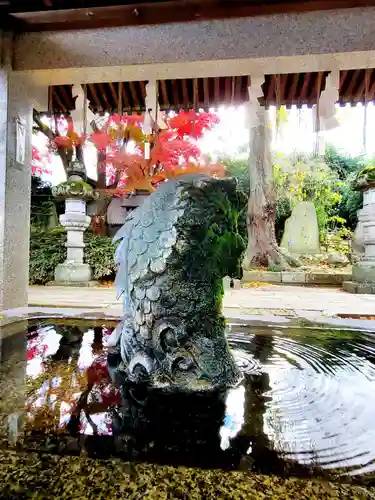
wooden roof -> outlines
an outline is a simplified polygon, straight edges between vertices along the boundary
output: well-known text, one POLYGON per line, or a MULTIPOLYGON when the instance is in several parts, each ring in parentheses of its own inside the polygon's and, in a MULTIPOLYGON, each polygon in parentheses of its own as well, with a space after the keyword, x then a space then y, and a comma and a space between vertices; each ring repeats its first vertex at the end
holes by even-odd
POLYGON ((375 4, 374 0, 294 0, 130 0, 124 1, 116 0, 0 0, 0 28, 18 31, 30 31, 84 29, 119 26, 125 26, 219 19, 249 17, 261 15, 279 14, 359 7, 363 7, 375 4))
MULTIPOLYGON (((248 87, 251 83, 251 78, 247 76, 230 76, 222 77, 164 80, 158 81, 158 97, 161 110, 182 109, 206 109, 223 105, 237 105, 242 104, 248 100, 248 87)), ((301 106, 306 105, 311 106, 315 104, 322 91, 325 87, 327 72, 300 73, 277 75, 266 75, 261 103, 267 107, 271 105, 301 106)), ((145 111, 146 81, 125 82, 91 83, 83 86, 91 109, 95 112, 111 112, 118 111, 121 106, 123 112, 145 111)), ((339 101, 341 105, 375 100, 375 70, 359 70, 341 71, 340 76, 339 101)), ((72 85, 51 86, 51 99, 53 111, 66 113, 74 109, 75 104, 72 94, 72 85)))

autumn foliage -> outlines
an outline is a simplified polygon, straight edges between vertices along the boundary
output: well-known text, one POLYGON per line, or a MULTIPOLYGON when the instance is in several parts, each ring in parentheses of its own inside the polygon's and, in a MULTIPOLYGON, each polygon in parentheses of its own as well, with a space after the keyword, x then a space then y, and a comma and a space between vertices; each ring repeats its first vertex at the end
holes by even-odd
POLYGON ((32 155, 31 170, 33 176, 40 176, 44 174, 52 174, 51 170, 48 168, 48 164, 51 164, 51 159, 50 155, 46 154, 40 152, 39 149, 34 146, 32 148, 32 155))
POLYGON ((203 160, 197 141, 205 131, 213 128, 219 121, 216 114, 192 111, 181 111, 176 115, 164 118, 165 127, 161 129, 153 123, 152 134, 144 134, 144 116, 135 114, 120 116, 116 114, 109 117, 104 127, 92 133, 89 139, 101 153, 105 154, 103 165, 109 178, 109 184, 115 187, 106 190, 115 195, 120 195, 138 190, 152 192, 159 183, 174 176, 195 172, 205 172, 215 176, 221 176, 225 173, 223 166, 208 164, 203 160))

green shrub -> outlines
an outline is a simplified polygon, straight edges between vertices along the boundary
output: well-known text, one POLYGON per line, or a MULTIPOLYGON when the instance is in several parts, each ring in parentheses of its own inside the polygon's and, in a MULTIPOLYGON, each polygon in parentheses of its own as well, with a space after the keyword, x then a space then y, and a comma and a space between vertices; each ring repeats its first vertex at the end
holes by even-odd
POLYGON ((358 172, 364 165, 364 161, 362 156, 353 157, 341 154, 334 146, 328 145, 326 149, 324 160, 330 169, 336 172, 341 180, 345 180, 348 176, 355 172, 358 172))
POLYGON ((106 236, 95 236, 89 233, 85 234, 85 261, 92 267, 94 280, 112 280, 115 278, 116 270, 116 266, 114 260, 114 255, 116 246, 112 243, 112 239, 106 236))
POLYGON ((43 181, 40 177, 32 176, 31 181, 31 197, 30 222, 32 226, 37 227, 42 230, 48 228, 53 217, 57 223, 57 218, 60 213, 64 213, 64 203, 56 201, 52 194, 52 186, 47 182, 43 181))
MULTIPOLYGON (((60 227, 55 229, 47 230, 41 230, 36 228, 32 228, 30 238, 30 251, 29 280, 30 284, 45 284, 54 279, 54 272, 57 265, 63 263, 66 258, 66 234, 64 229, 60 227)), ((112 244, 111 238, 96 236, 87 231, 84 238, 86 247, 84 251, 85 257, 85 261, 92 267, 94 280, 110 280, 114 279, 116 271, 114 260, 115 245, 112 244)))
POLYGON ((64 261, 66 257, 66 249, 65 244, 66 238, 66 234, 63 228, 58 228, 45 231, 34 229, 31 230, 30 239, 30 251, 29 280, 30 284, 44 284, 54 279, 54 273, 56 266, 64 261))
POLYGON ((247 158, 243 159, 233 159, 223 158, 221 161, 225 164, 226 168, 226 172, 228 176, 236 178, 238 182, 239 189, 245 193, 248 198, 250 191, 250 184, 249 161, 247 158))
POLYGON ((337 207, 337 215, 342 218, 345 219, 347 227, 354 231, 358 222, 357 211, 363 207, 363 192, 361 191, 353 190, 352 184, 355 174, 351 174, 343 183, 342 189, 341 191, 342 195, 342 199, 340 203, 337 207))

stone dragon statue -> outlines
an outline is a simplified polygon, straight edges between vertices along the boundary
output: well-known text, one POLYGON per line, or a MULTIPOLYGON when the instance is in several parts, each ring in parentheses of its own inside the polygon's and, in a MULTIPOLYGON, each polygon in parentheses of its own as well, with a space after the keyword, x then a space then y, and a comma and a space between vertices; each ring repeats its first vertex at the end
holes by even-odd
POLYGON ((241 278, 241 262, 245 244, 239 232, 239 220, 244 201, 234 179, 217 179, 200 173, 177 177, 162 184, 135 210, 128 216, 124 225, 113 239, 118 242, 115 258, 118 269, 115 286, 119 297, 123 294, 124 318, 118 331, 117 348, 120 353, 121 361, 116 371, 133 383, 148 383, 151 387, 198 391, 233 385, 239 380, 240 375, 230 351, 226 338, 226 323, 222 313, 223 277, 241 278))

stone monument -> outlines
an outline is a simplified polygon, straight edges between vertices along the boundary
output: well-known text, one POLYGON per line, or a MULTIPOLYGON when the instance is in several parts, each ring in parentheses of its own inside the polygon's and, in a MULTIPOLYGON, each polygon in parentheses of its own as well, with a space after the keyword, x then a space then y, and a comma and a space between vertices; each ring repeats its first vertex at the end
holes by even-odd
POLYGON ((315 206, 312 201, 301 201, 296 204, 291 215, 287 220, 285 224, 285 228, 281 243, 281 247, 286 249, 293 254, 315 254, 320 253, 319 236, 319 231, 315 206))
POLYGON ((116 334, 115 349, 121 361, 113 374, 116 385, 124 386, 125 382, 145 383, 151 387, 192 391, 206 390, 235 384, 240 377, 225 336, 225 319, 221 313, 224 277, 241 278, 241 261, 246 246, 238 231, 237 220, 244 201, 233 179, 217 179, 203 174, 181 175, 162 184, 137 208, 129 214, 125 224, 116 235, 115 240, 119 240, 115 258, 119 267, 116 279, 117 296, 123 295, 124 305, 124 318, 116 334))

